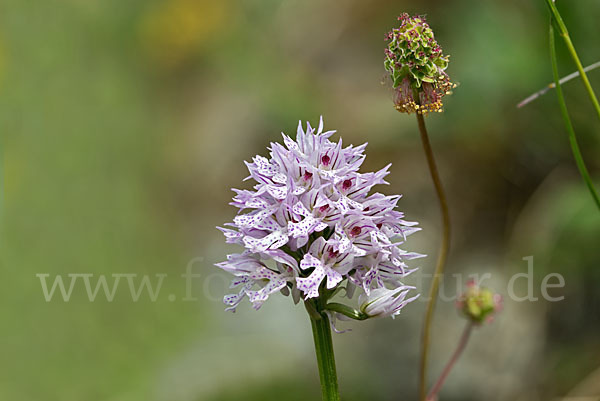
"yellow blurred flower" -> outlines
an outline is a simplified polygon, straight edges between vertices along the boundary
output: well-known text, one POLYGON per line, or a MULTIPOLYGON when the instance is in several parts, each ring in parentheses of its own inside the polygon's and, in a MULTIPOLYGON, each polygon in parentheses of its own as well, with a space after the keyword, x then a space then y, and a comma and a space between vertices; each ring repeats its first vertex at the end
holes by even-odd
POLYGON ((226 15, 229 7, 227 1, 199 0, 167 0, 150 8, 142 18, 140 25, 140 34, 143 47, 150 57, 163 67, 170 68, 176 67, 194 56, 204 44, 214 37, 216 33, 225 29, 226 15))

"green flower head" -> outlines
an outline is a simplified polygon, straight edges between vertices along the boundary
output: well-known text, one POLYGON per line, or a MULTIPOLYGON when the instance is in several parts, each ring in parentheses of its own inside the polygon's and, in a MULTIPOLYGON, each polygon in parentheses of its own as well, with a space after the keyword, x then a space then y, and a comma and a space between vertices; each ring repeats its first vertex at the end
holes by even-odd
POLYGON ((472 281, 467 282, 467 291, 458 298, 457 306, 467 318, 474 322, 479 324, 484 322, 493 320, 493 316, 502 309, 502 297, 487 288, 478 286, 472 281))
POLYGON ((425 114, 429 112, 442 111, 442 97, 448 94, 455 86, 450 80, 445 71, 448 65, 449 55, 443 55, 442 50, 436 41, 432 30, 422 16, 411 17, 405 13, 398 17, 401 26, 393 29, 385 36, 389 46, 385 49, 385 56, 384 67, 389 73, 395 93, 395 107, 399 112, 425 114))

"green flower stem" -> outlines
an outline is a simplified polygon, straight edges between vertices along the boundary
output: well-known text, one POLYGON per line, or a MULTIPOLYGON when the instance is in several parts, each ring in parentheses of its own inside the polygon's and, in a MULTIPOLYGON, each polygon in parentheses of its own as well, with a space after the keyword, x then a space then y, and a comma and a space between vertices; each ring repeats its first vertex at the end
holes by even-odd
POLYGON ((473 322, 468 322, 462 334, 456 349, 442 372, 442 373, 433 387, 430 391, 427 397, 426 401, 433 401, 437 399, 437 396, 443 385, 448 375, 465 349, 471 334, 473 327, 473 322))
POLYGON ((441 181, 429 139, 423 115, 417 112, 417 119, 422 142, 430 173, 439 201, 442 218, 443 228, 443 235, 432 284, 429 292, 429 296, 423 328, 421 346, 422 346, 421 353, 419 379, 419 400, 424 401, 426 396, 426 381, 431 325, 439 287, 439 281, 445 266, 450 244, 450 223, 448 207, 445 193, 441 181))
POLYGON ((331 311, 340 313, 346 316, 355 320, 365 320, 369 318, 369 316, 362 312, 343 304, 339 303, 328 303, 324 308, 331 311))
POLYGON ((557 25, 560 35, 563 39, 574 62, 580 74, 582 80, 599 118, 600 118, 600 104, 591 85, 573 44, 571 40, 566 26, 558 10, 555 5, 553 0, 546 0, 552 14, 553 18, 557 25))
POLYGON ((551 18, 549 30, 549 40, 553 74, 556 90, 556 92, 562 115, 569 138, 571 149, 579 171, 589 190, 597 206, 600 210, 600 197, 594 186, 582 156, 568 111, 559 80, 558 68, 555 41, 554 29, 551 18))
POLYGON ((336 369, 332 340, 330 322, 328 317, 321 309, 321 305, 318 299, 316 302, 308 301, 305 304, 310 316, 319 371, 320 380, 322 391, 322 397, 323 401, 339 401, 340 399, 338 387, 336 369))

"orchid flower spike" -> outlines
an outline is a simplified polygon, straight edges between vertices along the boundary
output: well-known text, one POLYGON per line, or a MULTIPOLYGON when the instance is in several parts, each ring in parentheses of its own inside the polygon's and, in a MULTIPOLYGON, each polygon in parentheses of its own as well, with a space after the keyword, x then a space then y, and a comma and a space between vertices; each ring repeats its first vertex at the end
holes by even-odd
POLYGON ((335 131, 324 131, 322 118, 317 129, 307 124, 306 130, 299 124, 295 141, 283 133, 283 144, 271 143, 269 157, 256 156, 247 165, 253 185, 251 189, 234 190, 236 194, 232 203, 240 211, 232 221, 219 228, 224 234, 227 242, 244 247, 243 252, 228 255, 227 260, 216 265, 234 276, 231 287, 236 289, 235 293, 224 296, 224 302, 232 312, 246 297, 257 310, 274 293, 291 294, 297 303, 300 299, 326 301, 341 289, 350 298, 355 291, 369 297, 371 304, 365 306, 366 313, 394 316, 415 297, 407 297, 408 292, 414 288, 402 284, 401 280, 416 269, 409 268, 408 261, 425 256, 400 249, 408 236, 419 230, 417 223, 405 220, 403 212, 395 210, 400 196, 387 196, 370 190, 376 185, 387 184, 384 179, 389 173, 390 164, 376 172, 360 173, 359 169, 365 158, 364 152, 366 145, 342 147, 342 140, 333 143, 330 139, 335 131), (375 299, 386 294, 386 298, 375 299))

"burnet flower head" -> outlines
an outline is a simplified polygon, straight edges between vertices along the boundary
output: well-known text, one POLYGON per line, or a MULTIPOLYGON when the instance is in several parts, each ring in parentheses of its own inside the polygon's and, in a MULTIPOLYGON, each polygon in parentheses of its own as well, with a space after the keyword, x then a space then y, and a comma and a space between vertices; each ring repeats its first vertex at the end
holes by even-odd
POLYGON ((501 295, 494 292, 488 288, 478 286, 473 280, 467 281, 467 290, 457 299, 457 308, 462 312, 465 317, 474 323, 479 324, 492 321, 495 315, 502 310, 503 305, 501 295))
POLYGON ((356 290, 371 300, 392 290, 393 295, 364 308, 364 319, 370 311, 377 315, 395 316, 405 304, 417 297, 406 297, 412 287, 402 284, 401 280, 416 269, 410 269, 406 262, 425 255, 404 251, 400 247, 409 235, 419 230, 414 222, 406 221, 402 212, 395 210, 400 195, 388 196, 371 190, 377 184, 387 184, 384 178, 389 172, 389 165, 376 172, 360 173, 359 169, 365 158, 364 151, 366 145, 343 147, 341 138, 337 143, 330 140, 335 131, 323 132, 322 117, 318 129, 312 128, 308 122, 306 132, 299 123, 296 141, 283 133, 283 143, 271 143, 269 157, 255 156, 252 162, 246 162, 250 174, 248 178, 255 182, 252 190, 233 190, 236 194, 231 205, 240 209, 233 221, 219 228, 225 235, 227 242, 241 245, 245 249, 240 253, 228 255, 227 260, 216 265, 234 276, 231 286, 236 292, 223 298, 228 310, 234 310, 246 297, 256 310, 274 293, 292 294, 296 303, 301 298, 308 300, 327 294, 327 298, 343 288, 349 299, 356 290))
POLYGON ((449 93, 455 86, 450 80, 446 72, 450 56, 443 54, 442 49, 436 41, 432 30, 423 16, 416 16, 412 17, 405 13, 398 17, 400 26, 391 30, 386 36, 389 45, 385 50, 384 68, 389 72, 394 90, 394 100, 396 109, 401 112, 410 113, 416 112, 423 114, 430 112, 442 111, 442 98, 449 93))

